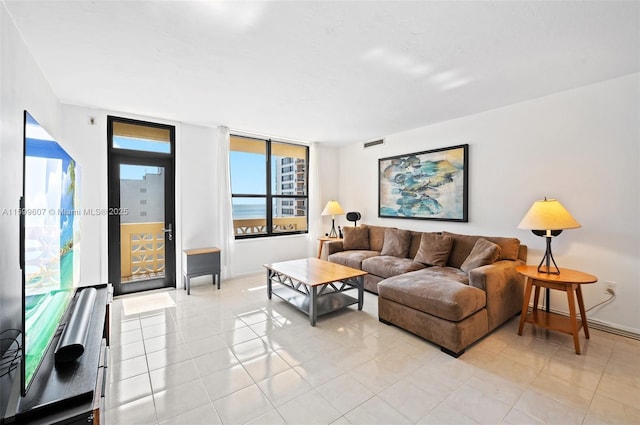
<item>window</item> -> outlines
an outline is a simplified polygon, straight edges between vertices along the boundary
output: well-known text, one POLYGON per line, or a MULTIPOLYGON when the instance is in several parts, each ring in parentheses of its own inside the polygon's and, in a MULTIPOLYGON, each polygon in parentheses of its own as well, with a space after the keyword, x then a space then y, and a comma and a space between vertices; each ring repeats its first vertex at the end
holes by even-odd
POLYGON ((171 154, 171 129, 164 127, 148 126, 144 126, 137 124, 119 121, 112 121, 112 149, 122 149, 149 152, 171 154))
POLYGON ((307 233, 308 229, 307 209, 308 205, 308 177, 306 172, 308 159, 308 147, 304 146, 269 140, 251 138, 232 135, 230 139, 230 164, 232 201, 234 228, 236 239, 300 233, 307 233))

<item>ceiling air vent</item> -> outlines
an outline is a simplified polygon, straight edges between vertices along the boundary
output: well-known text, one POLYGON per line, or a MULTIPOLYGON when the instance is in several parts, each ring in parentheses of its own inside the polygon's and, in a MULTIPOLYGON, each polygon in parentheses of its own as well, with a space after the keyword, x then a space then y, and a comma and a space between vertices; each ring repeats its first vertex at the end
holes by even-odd
POLYGON ((378 140, 373 141, 365 143, 364 144, 364 148, 367 148, 382 144, 384 143, 384 139, 380 139, 378 140))

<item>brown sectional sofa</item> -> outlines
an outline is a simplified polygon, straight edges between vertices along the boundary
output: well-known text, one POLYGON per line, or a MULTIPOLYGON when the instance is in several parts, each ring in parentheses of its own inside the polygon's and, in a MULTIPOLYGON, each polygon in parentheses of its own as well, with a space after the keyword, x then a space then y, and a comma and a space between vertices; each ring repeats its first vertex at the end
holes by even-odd
POLYGON ((378 294, 379 318, 381 322, 397 326, 441 346, 442 351, 457 357, 470 345, 521 311, 523 296, 524 278, 515 271, 515 267, 526 262, 527 248, 514 238, 463 235, 445 232, 432 233, 401 230, 388 227, 362 225, 357 229, 345 227, 345 240, 325 242, 323 253, 329 261, 360 269, 369 273, 364 279, 365 290, 378 294))

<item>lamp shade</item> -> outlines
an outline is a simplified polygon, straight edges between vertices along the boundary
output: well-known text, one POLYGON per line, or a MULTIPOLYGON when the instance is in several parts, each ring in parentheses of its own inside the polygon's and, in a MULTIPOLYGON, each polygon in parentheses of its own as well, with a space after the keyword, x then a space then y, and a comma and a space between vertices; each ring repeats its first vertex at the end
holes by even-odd
POLYGON ((340 215, 345 213, 337 201, 332 200, 327 203, 321 214, 323 216, 332 215, 340 215))
POLYGON ((535 201, 518 226, 519 229, 540 230, 557 230, 577 228, 581 226, 557 199, 546 199, 535 201))

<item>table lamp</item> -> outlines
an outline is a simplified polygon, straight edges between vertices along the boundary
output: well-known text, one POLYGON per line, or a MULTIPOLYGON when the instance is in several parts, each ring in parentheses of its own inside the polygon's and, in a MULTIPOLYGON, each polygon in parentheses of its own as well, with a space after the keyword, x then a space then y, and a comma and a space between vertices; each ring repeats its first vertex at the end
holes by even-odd
POLYGON ((335 215, 341 215, 345 213, 337 201, 331 200, 326 205, 321 214, 323 216, 332 215, 332 227, 330 232, 328 236, 332 238, 337 238, 338 236, 335 227, 335 215))
POLYGON ((538 236, 544 236, 546 239, 546 252, 538 267, 538 273, 556 274, 560 274, 560 270, 557 265, 553 257, 551 249, 551 241, 553 237, 557 236, 565 229, 579 228, 581 226, 558 200, 554 199, 547 199, 546 196, 544 200, 535 201, 518 226, 521 229, 528 229, 538 236), (550 266, 552 262, 554 269, 550 266))

